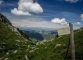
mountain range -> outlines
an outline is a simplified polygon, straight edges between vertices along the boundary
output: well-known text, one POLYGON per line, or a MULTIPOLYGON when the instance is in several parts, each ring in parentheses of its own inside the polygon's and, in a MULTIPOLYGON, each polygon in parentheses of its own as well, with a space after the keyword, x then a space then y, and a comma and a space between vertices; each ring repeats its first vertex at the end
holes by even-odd
POLYGON ((55 35, 56 37, 57 31, 56 30, 54 31, 48 31, 42 30, 38 31, 32 30, 23 30, 24 33, 29 36, 30 39, 33 40, 41 41, 42 40, 49 40, 54 39, 55 35))

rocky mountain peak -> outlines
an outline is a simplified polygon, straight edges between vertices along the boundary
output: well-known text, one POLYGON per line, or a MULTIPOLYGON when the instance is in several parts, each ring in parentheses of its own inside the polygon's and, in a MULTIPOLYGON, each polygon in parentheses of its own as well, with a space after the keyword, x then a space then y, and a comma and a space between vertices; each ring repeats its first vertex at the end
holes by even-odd
POLYGON ((5 16, 0 13, 0 21, 4 24, 10 26, 12 26, 12 24, 5 16))

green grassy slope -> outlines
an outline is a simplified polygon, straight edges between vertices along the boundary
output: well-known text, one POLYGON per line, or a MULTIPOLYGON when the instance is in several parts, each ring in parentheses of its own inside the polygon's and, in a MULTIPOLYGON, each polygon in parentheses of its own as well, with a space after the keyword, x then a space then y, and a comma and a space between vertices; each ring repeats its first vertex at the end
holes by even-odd
POLYGON ((29 54, 28 53, 27 48, 28 50, 28 45, 33 45, 33 43, 30 43, 32 42, 26 39, 22 36, 18 35, 10 29, 8 29, 10 28, 0 22, 0 58, 4 59, 13 60, 25 60, 25 55, 29 54))
MULTIPOLYGON (((45 43, 37 46, 36 48, 38 49, 36 50, 32 53, 30 53, 29 58, 32 60, 64 60, 66 53, 67 48, 69 39, 69 36, 63 36, 59 38, 55 38, 55 40, 48 42, 45 43)), ((76 53, 75 51, 76 57, 76 59, 83 59, 83 30, 82 30, 78 32, 75 32, 75 38, 74 36, 75 42, 75 47, 76 53)), ((68 55, 67 60, 70 59, 71 59, 71 52, 69 47, 69 51, 68 55)))

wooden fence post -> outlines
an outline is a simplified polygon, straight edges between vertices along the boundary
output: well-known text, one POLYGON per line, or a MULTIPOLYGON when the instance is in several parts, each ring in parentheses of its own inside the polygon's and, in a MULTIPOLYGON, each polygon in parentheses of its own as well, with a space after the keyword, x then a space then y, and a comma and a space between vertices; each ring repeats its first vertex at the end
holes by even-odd
POLYGON ((73 24, 69 23, 70 29, 70 40, 71 50, 72 56, 72 60, 75 60, 75 50, 74 39, 74 35, 73 28, 73 24))

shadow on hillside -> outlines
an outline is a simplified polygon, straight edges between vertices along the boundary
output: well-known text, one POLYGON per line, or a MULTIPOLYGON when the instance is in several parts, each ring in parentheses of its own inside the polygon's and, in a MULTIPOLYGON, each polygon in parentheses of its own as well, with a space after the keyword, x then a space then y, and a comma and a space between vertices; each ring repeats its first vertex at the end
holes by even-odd
POLYGON ((34 39, 42 41, 40 40, 44 40, 43 36, 40 34, 36 32, 35 34, 35 32, 25 31, 26 35, 30 36, 28 37, 34 39))

